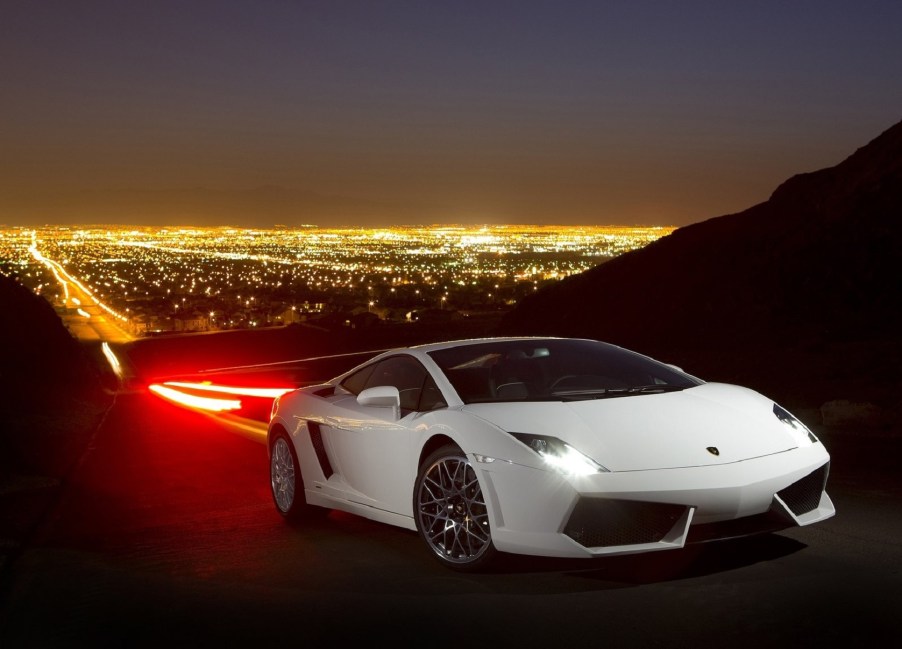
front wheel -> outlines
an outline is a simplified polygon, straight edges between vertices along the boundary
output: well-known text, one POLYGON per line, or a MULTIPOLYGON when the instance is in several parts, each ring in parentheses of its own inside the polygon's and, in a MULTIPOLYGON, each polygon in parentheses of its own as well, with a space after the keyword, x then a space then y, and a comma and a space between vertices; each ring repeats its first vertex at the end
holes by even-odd
POLYGON ((455 445, 445 445, 429 455, 420 468, 414 491, 414 507, 417 531, 434 555, 443 565, 458 571, 473 572, 484 568, 493 561, 497 553, 492 541, 487 507, 474 469, 464 453, 455 445))
POLYGON ((305 499, 303 482, 297 456, 292 443, 285 431, 279 431, 272 437, 270 455, 270 467, 271 487, 274 504, 281 515, 294 522, 310 514, 312 506, 307 504, 305 499))

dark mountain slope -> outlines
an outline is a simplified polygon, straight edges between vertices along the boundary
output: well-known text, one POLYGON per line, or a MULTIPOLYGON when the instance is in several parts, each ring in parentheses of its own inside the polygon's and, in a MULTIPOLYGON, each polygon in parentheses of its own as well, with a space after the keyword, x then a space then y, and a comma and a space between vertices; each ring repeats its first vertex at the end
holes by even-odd
POLYGON ((62 388, 66 389, 86 385, 86 378, 96 380, 86 350, 66 330, 61 320, 49 303, 12 278, 0 274, 0 376, 0 403, 40 402, 45 392, 62 388))
POLYGON ((524 300, 503 322, 498 333, 582 336, 606 340, 668 359, 710 357, 707 368, 716 368, 724 353, 750 355, 766 349, 772 354, 819 349, 827 355, 882 339, 895 349, 902 330, 902 269, 902 121, 834 167, 795 176, 778 187, 769 200, 739 213, 718 217, 680 229, 641 250, 629 253, 550 287, 524 300))
POLYGON ((13 278, 0 275, 0 426, 0 487, 7 490, 16 488, 16 483, 11 487, 7 479, 8 475, 35 473, 59 477, 64 474, 80 454, 110 399, 103 391, 103 381, 98 364, 99 350, 78 343, 69 333, 52 307, 13 278))

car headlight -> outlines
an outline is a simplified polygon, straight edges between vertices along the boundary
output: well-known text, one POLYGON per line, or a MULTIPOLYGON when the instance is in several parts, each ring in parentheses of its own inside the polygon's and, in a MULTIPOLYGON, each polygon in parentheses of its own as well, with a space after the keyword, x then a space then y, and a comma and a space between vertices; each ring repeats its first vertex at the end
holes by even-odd
POLYGON ((572 475, 589 475, 601 472, 609 472, 609 470, 592 459, 556 437, 518 433, 510 433, 517 439, 526 445, 535 452, 551 467, 562 473, 572 475))
POLYGON ((774 415, 782 422, 797 431, 807 434, 808 439, 813 443, 815 443, 819 441, 809 428, 794 416, 783 408, 774 403, 773 408, 774 415))

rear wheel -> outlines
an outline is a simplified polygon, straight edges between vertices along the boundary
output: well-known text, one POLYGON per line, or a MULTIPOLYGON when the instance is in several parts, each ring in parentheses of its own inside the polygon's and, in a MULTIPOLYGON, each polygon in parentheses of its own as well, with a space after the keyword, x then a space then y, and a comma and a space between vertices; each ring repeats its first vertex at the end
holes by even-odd
POLYGON ((279 431, 272 437, 270 456, 270 471, 272 495, 277 509, 282 516, 289 520, 295 521, 307 516, 314 508, 306 503, 303 482, 297 456, 293 444, 285 431, 279 431))
POLYGON ((492 541, 487 507, 474 469, 464 453, 455 445, 446 445, 433 452, 421 466, 414 490, 414 510, 418 533, 437 559, 445 566, 458 571, 475 571, 483 569, 493 561, 497 553, 492 541))

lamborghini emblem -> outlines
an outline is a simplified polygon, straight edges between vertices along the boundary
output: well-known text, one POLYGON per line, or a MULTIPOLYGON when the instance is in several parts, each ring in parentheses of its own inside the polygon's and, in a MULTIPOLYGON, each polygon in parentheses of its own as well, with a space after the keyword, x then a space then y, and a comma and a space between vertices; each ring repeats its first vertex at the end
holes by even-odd
POLYGON ((706 448, 708 452, 715 456, 719 456, 719 452, 718 448, 713 446, 710 446, 706 448))

